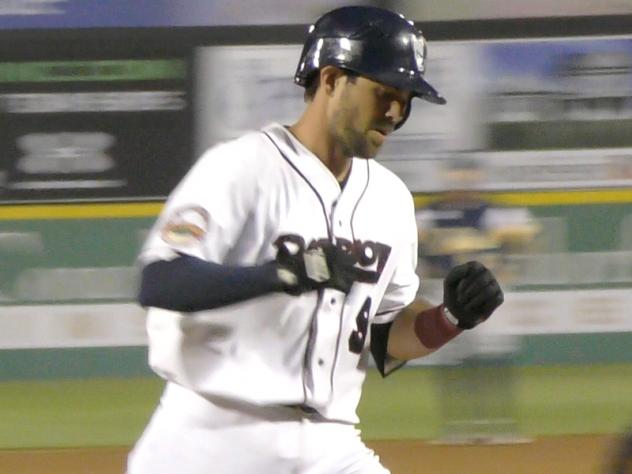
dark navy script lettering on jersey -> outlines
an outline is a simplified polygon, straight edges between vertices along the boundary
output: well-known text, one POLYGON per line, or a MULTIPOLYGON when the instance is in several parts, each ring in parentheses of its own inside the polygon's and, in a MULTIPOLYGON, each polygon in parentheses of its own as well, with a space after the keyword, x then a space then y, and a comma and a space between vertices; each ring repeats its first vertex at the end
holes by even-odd
MULTIPOLYGON (((356 266, 358 270, 358 282, 375 284, 378 281, 391 252, 391 247, 385 244, 368 240, 366 241, 356 240, 352 241, 342 238, 337 238, 335 244, 339 248, 348 254, 354 257, 356 266)), ((295 254, 306 250, 310 250, 321 247, 331 241, 327 238, 313 239, 307 244, 302 236, 294 234, 285 234, 278 237, 274 243, 277 250, 283 249, 291 254, 295 254)))

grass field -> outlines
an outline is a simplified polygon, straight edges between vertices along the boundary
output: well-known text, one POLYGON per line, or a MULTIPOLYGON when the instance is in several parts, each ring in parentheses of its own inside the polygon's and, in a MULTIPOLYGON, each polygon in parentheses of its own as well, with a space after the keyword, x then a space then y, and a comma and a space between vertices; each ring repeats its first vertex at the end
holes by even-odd
MULTIPOLYGON (((109 378, 99 379, 0 382, 0 449, 20 448, 126 446, 135 441, 153 410, 162 389, 162 382, 156 378, 109 378)), ((632 423, 632 364, 543 367, 518 367, 515 397, 515 415, 521 432, 528 436, 574 434, 599 434, 618 433, 632 423)), ((375 372, 369 375, 360 409, 364 439, 431 439, 439 434, 442 424, 440 397, 445 396, 438 388, 439 368, 418 367, 403 369, 383 381, 375 372)), ((466 399, 473 396, 473 391, 464 390, 457 398, 466 399)), ((503 375, 492 372, 491 377, 503 375)))

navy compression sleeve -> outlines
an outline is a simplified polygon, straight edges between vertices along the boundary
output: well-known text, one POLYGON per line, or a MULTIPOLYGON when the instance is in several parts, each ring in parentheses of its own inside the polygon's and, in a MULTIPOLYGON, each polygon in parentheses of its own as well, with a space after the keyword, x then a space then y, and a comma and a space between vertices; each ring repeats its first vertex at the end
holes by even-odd
POLYGON ((149 306, 184 312, 192 312, 212 309, 246 300, 282 289, 276 273, 276 264, 272 262, 260 266, 246 267, 236 267, 217 264, 187 255, 181 255, 174 260, 153 262, 143 268, 138 301, 143 306, 149 306))

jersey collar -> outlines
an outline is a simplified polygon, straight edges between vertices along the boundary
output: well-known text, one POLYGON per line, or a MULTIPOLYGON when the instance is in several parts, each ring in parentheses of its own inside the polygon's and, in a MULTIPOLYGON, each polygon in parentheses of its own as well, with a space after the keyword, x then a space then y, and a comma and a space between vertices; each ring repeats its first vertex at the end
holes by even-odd
POLYGON ((311 184, 329 205, 336 203, 337 206, 352 207, 359 201, 369 182, 369 171, 372 160, 354 158, 345 185, 342 189, 336 178, 317 156, 310 151, 283 126, 275 122, 261 130, 272 139, 283 156, 311 184))

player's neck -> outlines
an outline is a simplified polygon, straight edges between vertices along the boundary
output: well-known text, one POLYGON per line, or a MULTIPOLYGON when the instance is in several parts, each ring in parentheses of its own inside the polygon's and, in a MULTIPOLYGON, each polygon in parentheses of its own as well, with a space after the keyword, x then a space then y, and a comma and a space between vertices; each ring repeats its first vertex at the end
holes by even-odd
POLYGON ((309 116, 304 115, 300 120, 293 125, 289 127, 289 131, 328 168, 337 180, 341 182, 347 177, 351 164, 351 158, 345 156, 338 147, 333 142, 326 129, 322 126, 322 122, 313 123, 309 116))

